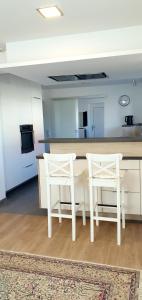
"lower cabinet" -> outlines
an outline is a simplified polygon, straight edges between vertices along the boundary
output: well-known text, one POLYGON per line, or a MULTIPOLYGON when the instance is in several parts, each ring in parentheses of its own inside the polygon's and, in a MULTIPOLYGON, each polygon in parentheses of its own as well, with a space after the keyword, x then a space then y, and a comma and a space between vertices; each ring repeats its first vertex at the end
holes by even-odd
MULTIPOLYGON (((125 177, 126 185, 126 191, 125 195, 126 203, 126 214, 137 215, 141 215, 141 179, 140 172, 141 174, 140 164, 138 160, 136 161, 123 161, 122 163, 121 169, 126 171, 125 177)), ((41 208, 47 208, 46 180, 45 176, 44 163, 44 159, 40 159, 36 162, 38 163, 39 184, 40 204, 39 204, 41 208)), ((86 211, 89 211, 90 207, 89 201, 88 178, 87 172, 81 184, 77 185, 75 195, 76 202, 79 202, 82 197, 85 197, 86 211)), ((104 204, 112 204, 112 205, 116 204, 116 192, 109 189, 102 189, 100 202, 104 204)), ((59 187, 54 187, 51 191, 53 204, 59 199, 59 187)), ((69 201, 70 194, 67 186, 66 188, 62 188, 61 193, 62 201, 69 201)), ((76 166, 78 171, 79 165, 83 169, 88 168, 84 161, 78 161, 76 166)), ((104 208, 100 208, 100 211, 105 212, 116 212, 115 208, 107 208, 102 207, 104 208)))
MULTIPOLYGON (((125 195, 125 202, 126 206, 125 208, 126 214, 133 214, 140 215, 141 201, 140 197, 140 193, 130 192, 126 192, 125 195)), ((116 204, 116 192, 108 191, 102 191, 102 203, 104 204, 108 204, 112 205, 116 204)), ((105 208, 104 206, 103 211, 104 212, 116 212, 116 209, 114 208, 105 208)))
POLYGON ((37 174, 36 167, 36 163, 34 162, 36 161, 30 163, 30 164, 23 166, 22 171, 22 176, 23 174, 22 178, 24 182, 25 181, 33 177, 37 174))
MULTIPOLYGON (((133 214, 140 215, 141 213, 141 192, 140 194, 141 189, 140 162, 139 160, 125 160, 121 162, 121 169, 124 173, 124 184, 125 188, 126 214, 133 214)), ((116 204, 116 192, 109 189, 104 188, 102 191, 102 203, 105 204, 116 204)), ((116 210, 117 209, 111 208, 103 208, 104 213, 105 212, 115 212, 116 210)))

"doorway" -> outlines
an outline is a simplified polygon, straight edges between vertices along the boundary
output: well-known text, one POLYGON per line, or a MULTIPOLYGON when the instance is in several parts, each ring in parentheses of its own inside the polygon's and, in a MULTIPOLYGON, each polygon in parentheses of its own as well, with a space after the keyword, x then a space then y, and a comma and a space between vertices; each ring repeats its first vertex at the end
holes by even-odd
POLYGON ((104 137, 104 103, 102 102, 98 103, 89 104, 89 115, 88 130, 88 134, 90 138, 97 137, 104 137))

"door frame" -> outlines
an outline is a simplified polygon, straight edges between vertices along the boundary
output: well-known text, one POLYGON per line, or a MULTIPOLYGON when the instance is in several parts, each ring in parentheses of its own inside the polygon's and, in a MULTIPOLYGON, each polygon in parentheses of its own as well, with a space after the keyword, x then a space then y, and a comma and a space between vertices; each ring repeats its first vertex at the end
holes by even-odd
MULTIPOLYGON (((87 100, 86 101, 86 108, 88 116, 88 120, 90 118, 89 111, 90 111, 89 106, 89 104, 94 104, 103 102, 104 106, 104 135, 105 133, 105 99, 109 96, 106 94, 94 94, 96 95, 92 95, 82 96, 78 97, 78 101, 82 100, 83 101, 87 100), (89 99, 91 103, 87 103, 89 102, 89 99)), ((86 129, 87 135, 88 137, 89 130, 89 126, 86 126, 86 129)))

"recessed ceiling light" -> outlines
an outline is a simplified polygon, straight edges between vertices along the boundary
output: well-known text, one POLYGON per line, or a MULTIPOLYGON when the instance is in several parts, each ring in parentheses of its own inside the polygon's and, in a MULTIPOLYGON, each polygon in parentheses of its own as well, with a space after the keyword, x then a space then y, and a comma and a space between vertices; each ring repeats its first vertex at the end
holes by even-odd
POLYGON ((37 9, 40 14, 46 18, 50 18, 59 17, 63 15, 63 14, 60 9, 56 6, 52 6, 50 7, 46 7, 37 9))

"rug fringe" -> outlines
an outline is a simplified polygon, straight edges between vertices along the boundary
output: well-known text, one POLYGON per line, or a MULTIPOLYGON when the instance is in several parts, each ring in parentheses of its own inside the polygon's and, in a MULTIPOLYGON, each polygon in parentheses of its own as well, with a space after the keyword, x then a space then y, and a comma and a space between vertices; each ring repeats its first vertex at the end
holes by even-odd
POLYGON ((142 271, 140 271, 140 278, 138 292, 138 300, 142 300, 142 271))

